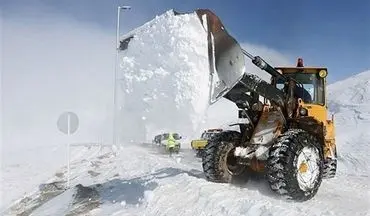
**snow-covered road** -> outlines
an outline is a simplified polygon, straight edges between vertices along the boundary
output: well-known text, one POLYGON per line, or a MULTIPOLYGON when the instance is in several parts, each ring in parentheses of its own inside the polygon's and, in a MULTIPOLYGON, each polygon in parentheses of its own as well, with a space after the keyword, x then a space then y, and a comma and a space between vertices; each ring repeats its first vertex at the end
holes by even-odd
MULTIPOLYGON (((18 213, 22 212, 38 203, 43 204, 33 210, 32 215, 293 215, 369 215, 369 177, 365 175, 352 175, 341 171, 335 179, 324 181, 316 197, 308 202, 300 203, 286 201, 274 195, 268 187, 265 180, 251 180, 245 184, 235 185, 211 183, 205 180, 202 172, 200 159, 194 157, 192 152, 188 149, 181 153, 181 160, 169 157, 159 148, 139 144, 135 145, 129 144, 113 152, 109 149, 86 160, 86 156, 92 153, 86 151, 86 155, 75 161, 72 165, 71 189, 58 193, 53 199, 41 201, 39 192, 30 195, 28 199, 23 199, 22 205, 15 205, 12 209, 18 209, 18 213)), ((62 182, 65 178, 53 177, 49 182, 62 182)), ((58 173, 66 174, 66 169, 61 169, 58 173)), ((90 151, 96 152, 93 147, 90 151)), ((343 165, 339 164, 340 170, 343 165)), ((58 185, 65 185, 65 182, 58 185)))

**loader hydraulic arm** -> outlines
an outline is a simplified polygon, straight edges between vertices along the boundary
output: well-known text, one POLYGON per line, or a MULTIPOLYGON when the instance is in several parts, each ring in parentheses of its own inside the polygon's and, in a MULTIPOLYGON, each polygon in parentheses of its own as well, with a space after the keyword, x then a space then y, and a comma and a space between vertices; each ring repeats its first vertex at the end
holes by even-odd
POLYGON ((271 76, 279 78, 285 81, 286 83, 288 80, 288 78, 280 73, 274 68, 265 61, 259 56, 254 56, 249 53, 243 49, 242 50, 243 54, 252 60, 253 65, 254 64, 261 69, 269 73, 271 76))
POLYGON ((280 73, 259 56, 254 56, 243 49, 242 50, 243 54, 252 60, 253 65, 254 64, 261 69, 269 73, 271 76, 276 77, 284 81, 284 82, 288 82, 289 80, 289 78, 280 73))
POLYGON ((286 91, 282 91, 276 88, 270 84, 264 83, 261 87, 261 89, 254 88, 254 90, 264 97, 274 102, 280 106, 287 116, 291 118, 294 114, 294 110, 296 110, 297 99, 294 95, 294 91, 297 84, 297 81, 280 73, 273 67, 260 57, 258 56, 254 56, 243 49, 242 50, 243 54, 252 60, 252 63, 261 69, 269 73, 273 77, 282 81, 287 84, 286 91))

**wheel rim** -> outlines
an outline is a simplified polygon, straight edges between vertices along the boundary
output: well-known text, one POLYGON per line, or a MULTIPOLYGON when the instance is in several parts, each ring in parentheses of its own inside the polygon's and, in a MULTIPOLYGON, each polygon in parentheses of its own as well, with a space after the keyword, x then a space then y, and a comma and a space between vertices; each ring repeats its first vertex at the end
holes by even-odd
POLYGON ((244 170, 244 168, 243 166, 238 164, 237 161, 237 159, 234 154, 235 148, 236 147, 233 147, 227 152, 225 160, 225 166, 229 174, 233 175, 237 175, 241 174, 244 170))
POLYGON ((304 147, 299 154, 297 158, 297 179, 299 186, 301 190, 306 191, 314 189, 320 172, 319 168, 319 164, 320 158, 318 149, 317 149, 313 147, 304 147))

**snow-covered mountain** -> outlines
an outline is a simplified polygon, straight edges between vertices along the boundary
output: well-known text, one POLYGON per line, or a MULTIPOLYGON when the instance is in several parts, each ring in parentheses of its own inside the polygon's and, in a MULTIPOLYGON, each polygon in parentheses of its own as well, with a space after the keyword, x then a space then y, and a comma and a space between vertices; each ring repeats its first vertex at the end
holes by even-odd
MULTIPOLYGON (((357 74, 351 77, 335 83, 329 86, 329 93, 330 103, 336 103, 344 105, 368 105, 370 100, 370 70, 357 74)), ((332 107, 333 109, 336 107, 332 107)))
POLYGON ((346 167, 346 173, 358 174, 363 173, 364 176, 368 176, 370 172, 370 163, 368 159, 370 155, 370 129, 369 131, 370 123, 370 71, 365 71, 349 78, 335 83, 329 86, 328 91, 329 106, 330 110, 334 116, 336 127, 336 137, 338 142, 339 158, 342 165, 342 170, 346 167))
MULTIPOLYGON (((8 203, 2 205, 4 215, 149 215, 280 215, 288 216, 305 215, 328 215, 332 216, 353 215, 370 215, 369 203, 370 195, 369 184, 370 168, 368 160, 370 156, 370 134, 368 130, 370 115, 370 100, 369 93, 370 72, 365 72, 329 86, 329 106, 335 117, 338 152, 340 158, 337 177, 333 179, 324 181, 316 197, 306 203, 294 203, 285 201, 274 195, 263 181, 252 181, 244 185, 217 184, 206 181, 202 173, 201 162, 190 149, 184 149, 178 158, 170 158, 158 148, 145 144, 125 143, 121 146, 107 146, 103 148, 86 145, 74 150, 71 167, 71 187, 66 189, 66 167, 50 171, 50 177, 40 181, 40 187, 30 191, 18 200, 7 199, 8 203)), ((204 44, 191 33, 201 34, 203 27, 195 22, 197 15, 176 16, 170 11, 156 19, 137 32, 138 36, 132 43, 134 50, 129 47, 127 53, 129 57, 121 58, 122 71, 129 80, 126 84, 128 93, 121 104, 124 108, 126 118, 126 133, 135 133, 130 137, 139 138, 147 130, 146 126, 151 125, 150 130, 154 133, 175 125, 176 129, 193 132, 199 123, 205 127, 218 126, 228 122, 237 115, 234 105, 224 100, 207 109, 202 100, 198 104, 195 95, 201 100, 205 97, 201 83, 206 77, 195 72, 206 67, 204 44), (185 27, 190 37, 185 37, 179 27, 185 27), (204 111, 207 115, 206 119, 199 118, 204 111), (193 41, 198 45, 198 49, 192 49, 193 41), (172 41, 182 46, 171 46, 172 41), (195 52, 198 59, 191 59, 195 52), (160 60, 160 56, 165 56, 165 60, 160 60), (153 43, 161 40, 161 44, 153 43), (184 25, 192 22, 191 26, 184 25), (134 104, 127 105, 127 101, 134 104), (178 62, 185 59, 189 61, 178 62)), ((8 175, 5 193, 20 192, 20 188, 12 187, 12 181, 21 181, 26 186, 31 177, 25 172, 22 179, 12 178, 8 175)))

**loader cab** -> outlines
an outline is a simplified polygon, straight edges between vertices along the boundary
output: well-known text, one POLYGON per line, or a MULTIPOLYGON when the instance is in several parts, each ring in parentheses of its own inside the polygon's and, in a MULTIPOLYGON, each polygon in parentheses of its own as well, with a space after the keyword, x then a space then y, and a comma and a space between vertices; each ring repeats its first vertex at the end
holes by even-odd
MULTIPOLYGON (((298 63, 296 67, 275 67, 275 69, 284 75, 292 78, 296 80, 298 84, 295 92, 296 96, 302 99, 304 104, 303 107, 306 111, 305 115, 312 116, 321 122, 325 122, 327 118, 326 88, 326 84, 327 68, 321 67, 304 67, 298 63)), ((283 80, 276 79, 272 78, 272 83, 277 89, 282 89, 286 86, 283 80)))
MULTIPOLYGON (((298 82, 295 93, 297 97, 300 97, 304 103, 311 104, 315 104, 325 106, 326 102, 325 93, 325 80, 319 76, 315 69, 311 69, 305 70, 301 72, 295 68, 285 68, 282 72, 285 76, 289 76, 298 82)), ((277 89, 283 89, 285 85, 284 81, 278 79, 275 81, 277 89)))
MULTIPOLYGON (((302 59, 298 59, 297 67, 275 67, 275 69, 284 75, 292 78, 298 82, 296 89, 295 94, 302 99, 304 103, 318 105, 322 106, 326 106, 326 84, 327 68, 319 67, 303 67, 303 63, 302 59)), ((272 84, 276 86, 278 89, 282 89, 286 86, 283 80, 276 79, 272 79, 272 84)))

